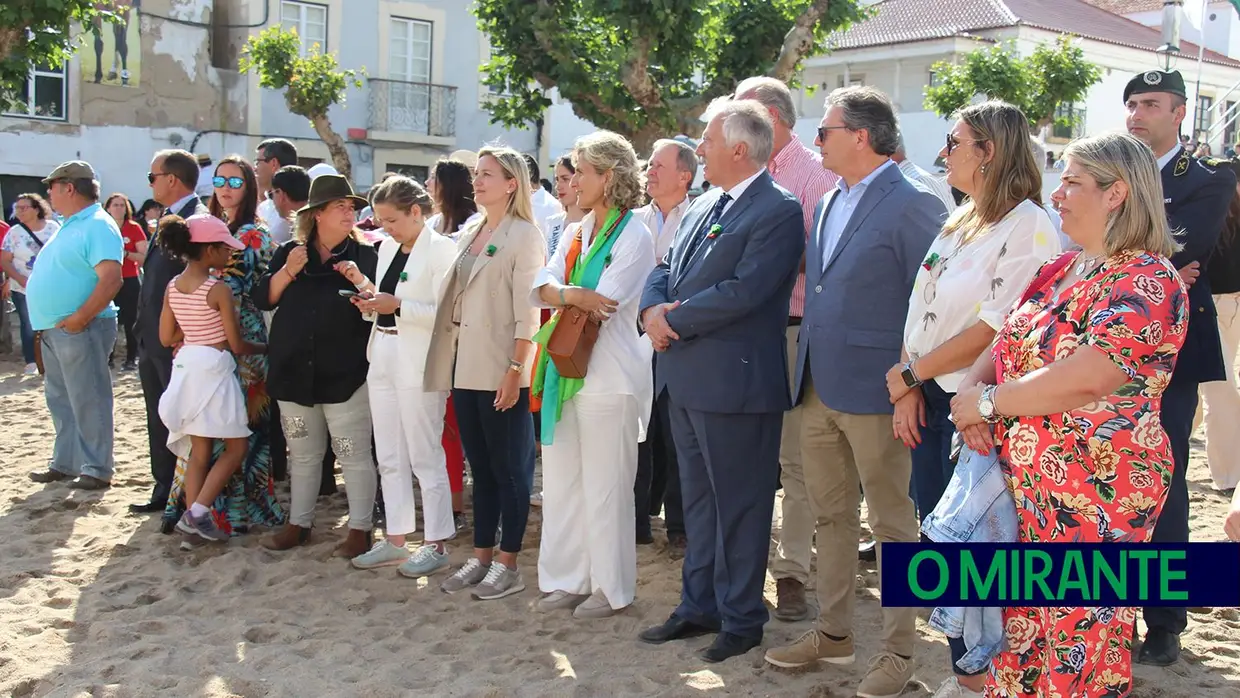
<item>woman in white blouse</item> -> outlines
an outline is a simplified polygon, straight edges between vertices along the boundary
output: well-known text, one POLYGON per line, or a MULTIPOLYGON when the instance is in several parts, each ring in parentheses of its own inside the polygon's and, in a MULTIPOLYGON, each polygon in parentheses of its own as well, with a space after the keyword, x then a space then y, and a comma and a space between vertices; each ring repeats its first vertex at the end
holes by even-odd
POLYGON ((554 170, 557 197, 563 208, 563 211, 547 219, 548 229, 545 233, 547 238, 549 256, 554 254, 560 237, 567 226, 581 221, 586 213, 577 204, 577 192, 573 189, 571 183, 576 170, 572 162, 572 155, 568 154, 560 157, 557 161, 554 170))
MULTIPOLYGON (((970 197, 947 221, 940 236, 932 244, 915 280, 905 327, 903 361, 888 371, 887 382, 893 404, 911 390, 922 392, 921 406, 905 401, 917 413, 896 415, 894 436, 912 448, 914 499, 922 518, 934 509, 952 475, 950 402, 968 368, 990 344, 996 332, 1040 266, 1061 251, 1055 228, 1041 204, 1042 174, 1029 143, 1027 118, 1017 107, 998 101, 989 101, 962 109, 941 153, 945 160, 948 183, 970 197)), ((967 652, 962 640, 950 639, 955 675, 942 686, 936 696, 980 696, 986 674, 967 675, 954 665, 967 652)))
POLYGON ((651 344, 637 332, 638 305, 644 282, 654 265, 653 237, 631 211, 641 205, 642 187, 635 153, 629 141, 614 133, 603 131, 578 139, 572 152, 576 172, 572 180, 580 208, 588 213, 581 222, 567 226, 553 256, 533 282, 533 302, 559 311, 534 338, 542 348, 532 390, 541 400, 544 487, 539 586, 546 595, 539 601, 539 610, 574 609, 575 618, 605 618, 633 603, 636 587, 636 558, 634 489, 638 451, 651 396, 651 344), (548 338, 565 313, 581 311, 603 322, 583 379, 563 378, 544 350, 548 338))
POLYGON ((398 573, 411 578, 426 576, 448 565, 446 541, 455 534, 452 500, 441 437, 448 394, 444 391, 423 391, 423 371, 432 334, 439 291, 456 255, 456 244, 428 228, 424 217, 431 209, 431 198, 418 183, 402 175, 386 179, 372 195, 375 219, 390 236, 378 244, 377 290, 354 297, 353 302, 363 313, 374 318, 368 348, 369 372, 367 378, 381 488, 385 504, 386 536, 366 552, 352 559, 353 567, 367 569, 399 565, 398 573), (407 534, 417 530, 413 483, 415 476, 421 489, 425 540, 412 556, 405 546, 407 534))

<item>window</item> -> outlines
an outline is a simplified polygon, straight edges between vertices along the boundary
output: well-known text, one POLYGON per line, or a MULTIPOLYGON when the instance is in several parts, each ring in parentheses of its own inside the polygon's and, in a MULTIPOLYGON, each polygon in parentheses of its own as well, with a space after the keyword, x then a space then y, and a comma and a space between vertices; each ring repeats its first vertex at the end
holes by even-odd
POLYGON ((845 76, 841 75, 838 80, 837 85, 838 88, 857 86, 861 86, 865 85, 865 74, 853 73, 847 76, 847 85, 845 82, 845 76))
POLYGON ((1056 122, 1052 127, 1051 138, 1069 140, 1085 136, 1085 129, 1086 111, 1084 107, 1078 106, 1074 103, 1066 103, 1057 106, 1054 116, 1056 122), (1062 120, 1072 120, 1071 125, 1064 125, 1058 122, 1062 120))
POLYGON ((67 116, 66 104, 67 98, 67 83, 63 65, 60 69, 42 65, 31 71, 28 81, 20 89, 9 95, 0 106, 9 114, 13 115, 56 120, 65 120, 67 116))
POLYGON ((1240 110, 1237 110, 1237 102, 1229 101, 1225 103, 1226 110, 1221 118, 1228 122, 1224 132, 1224 146, 1235 145, 1237 134, 1237 116, 1240 116, 1240 110))
POLYGON ((392 81, 390 87, 388 114, 390 129, 429 133, 430 126, 432 26, 429 22, 397 18, 392 18, 389 45, 389 76, 392 81))
POLYGON ((318 44, 320 52, 325 52, 327 48, 327 6, 286 0, 281 2, 281 20, 283 28, 295 30, 301 39, 301 55, 305 58, 312 46, 318 44))
POLYGON ((420 183, 424 183, 429 175, 429 166, 408 165, 396 163, 389 163, 386 171, 395 173, 413 178, 420 183))
POLYGON ((1212 124, 1212 116, 1213 98, 1201 94, 1198 98, 1195 118, 1196 122, 1196 130, 1200 138, 1205 138, 1212 124))

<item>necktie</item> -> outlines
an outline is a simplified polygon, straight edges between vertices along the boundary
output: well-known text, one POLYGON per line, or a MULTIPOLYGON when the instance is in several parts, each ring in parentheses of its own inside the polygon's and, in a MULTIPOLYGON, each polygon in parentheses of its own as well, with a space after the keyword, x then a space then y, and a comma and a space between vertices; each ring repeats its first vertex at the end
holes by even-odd
POLYGON ((702 242, 708 235, 711 228, 721 219, 725 207, 733 198, 725 192, 715 203, 702 226, 695 231, 695 236, 691 241, 685 257, 685 264, 692 260, 702 242))

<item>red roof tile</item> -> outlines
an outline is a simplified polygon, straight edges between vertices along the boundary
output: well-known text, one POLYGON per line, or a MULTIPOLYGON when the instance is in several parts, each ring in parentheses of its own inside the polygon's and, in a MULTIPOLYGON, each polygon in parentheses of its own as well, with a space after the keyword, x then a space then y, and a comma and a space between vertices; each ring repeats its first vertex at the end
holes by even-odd
MULTIPOLYGON (((828 38, 828 45, 833 51, 968 35, 978 31, 1023 25, 1139 49, 1154 50, 1162 45, 1161 31, 1114 14, 1082 0, 884 0, 873 6, 874 16, 828 38)), ((1208 62, 1240 68, 1240 62, 1207 49, 1203 57, 1208 62)), ((1182 40, 1180 47, 1182 56, 1197 58, 1198 45, 1182 40)))
POLYGON ((1112 13, 1123 15, 1153 11, 1161 11, 1163 6, 1163 0, 1086 0, 1091 4, 1112 13))

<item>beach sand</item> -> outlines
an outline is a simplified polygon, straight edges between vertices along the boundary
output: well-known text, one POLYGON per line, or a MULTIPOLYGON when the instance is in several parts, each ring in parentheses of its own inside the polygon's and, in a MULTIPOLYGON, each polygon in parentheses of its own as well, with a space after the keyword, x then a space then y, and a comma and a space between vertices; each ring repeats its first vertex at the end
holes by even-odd
MULTIPOLYGON (((393 568, 362 573, 330 555, 341 536, 346 507, 343 493, 319 500, 315 540, 310 546, 279 554, 260 548, 256 534, 190 553, 178 550, 179 538, 159 534, 157 519, 129 515, 126 506, 146 500, 150 484, 143 402, 136 373, 116 375, 116 474, 113 488, 101 493, 70 490, 65 484, 37 485, 26 478, 50 456, 53 432, 38 378, 22 378, 18 363, 0 363, 0 481, 5 484, 0 519, 0 696, 291 696, 479 696, 853 696, 870 656, 879 648, 879 610, 874 565, 861 565, 856 614, 857 664, 794 672, 764 666, 760 649, 716 666, 694 656, 710 637, 652 647, 636 642, 640 630, 663 621, 679 600, 680 564, 668 558, 661 531, 654 546, 639 546, 638 597, 633 607, 605 621, 577 621, 566 613, 546 615, 534 611, 540 515, 533 509, 521 561, 527 591, 500 601, 475 602, 462 593, 451 597, 438 591, 439 575, 427 583, 401 579, 393 568)), ((1240 696, 1240 609, 1191 612, 1182 661, 1166 670, 1137 666, 1134 697, 1240 696)), ((1226 497, 1211 488, 1199 441, 1189 475, 1195 540, 1220 540, 1226 497)), ((919 620, 918 683, 907 686, 904 696, 927 696, 949 673, 945 640, 919 620)), ((766 626, 763 648, 792 641, 813 624, 772 621, 766 626)), ((454 564, 466 559, 468 540, 453 547, 454 564)), ((774 602, 774 580, 767 578, 766 596, 774 602)))

